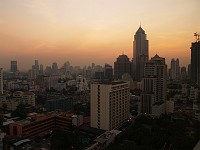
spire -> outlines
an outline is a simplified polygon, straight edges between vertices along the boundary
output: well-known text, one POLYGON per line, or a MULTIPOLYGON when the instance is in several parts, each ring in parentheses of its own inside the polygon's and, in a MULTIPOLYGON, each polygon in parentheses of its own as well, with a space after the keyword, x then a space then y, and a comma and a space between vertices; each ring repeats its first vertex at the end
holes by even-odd
POLYGON ((141 33, 145 34, 145 31, 142 29, 141 24, 140 25, 136 33, 141 33))

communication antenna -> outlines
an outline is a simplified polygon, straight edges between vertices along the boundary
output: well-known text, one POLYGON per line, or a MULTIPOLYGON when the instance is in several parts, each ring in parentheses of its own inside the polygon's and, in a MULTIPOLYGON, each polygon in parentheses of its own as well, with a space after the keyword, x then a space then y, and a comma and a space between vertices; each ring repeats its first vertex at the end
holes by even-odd
POLYGON ((197 33, 194 33, 195 38, 196 36, 196 42, 199 42, 200 40, 199 36, 200 38, 200 34, 196 32, 197 33))

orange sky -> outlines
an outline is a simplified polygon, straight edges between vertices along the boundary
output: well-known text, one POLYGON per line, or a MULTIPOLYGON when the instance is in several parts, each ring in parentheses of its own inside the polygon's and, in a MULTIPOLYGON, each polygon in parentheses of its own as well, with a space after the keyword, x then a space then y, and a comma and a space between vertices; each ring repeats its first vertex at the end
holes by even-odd
POLYGON ((78 65, 82 66, 91 64, 92 62, 103 65, 105 63, 113 64, 117 57, 124 52, 129 58, 133 57, 132 43, 133 37, 141 22, 142 26, 146 33, 149 41, 150 58, 157 52, 161 57, 165 57, 169 64, 171 58, 179 58, 182 66, 190 63, 190 48, 191 44, 195 39, 193 35, 196 32, 200 32, 200 25, 199 12, 200 0, 149 0, 96 0, 7 0, 0 0, 0 66, 6 69, 10 69, 10 60, 17 60, 19 70, 30 69, 36 58, 45 66, 50 65, 54 62, 58 63, 59 67, 66 61, 70 61, 72 65, 78 65))

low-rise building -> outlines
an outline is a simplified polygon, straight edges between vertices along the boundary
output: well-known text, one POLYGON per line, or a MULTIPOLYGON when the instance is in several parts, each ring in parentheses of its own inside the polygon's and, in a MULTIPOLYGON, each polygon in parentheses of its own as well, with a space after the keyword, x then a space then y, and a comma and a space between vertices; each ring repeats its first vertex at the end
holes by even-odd
POLYGON ((12 94, 14 95, 5 94, 7 93, 3 94, 0 94, 0 106, 1 108, 6 107, 7 111, 8 110, 14 111, 20 103, 28 105, 35 106, 35 94, 31 92, 26 92, 18 91, 14 93, 12 94))
POLYGON ((13 123, 9 124, 9 130, 10 136, 16 136, 26 138, 33 139, 37 137, 41 137, 43 136, 51 133, 51 131, 57 128, 62 129, 62 130, 67 132, 72 130, 72 123, 73 117, 71 117, 75 114, 71 113, 63 112, 55 111, 57 112, 53 112, 45 114, 36 114, 32 116, 28 117, 28 119, 23 120, 13 123))
POLYGON ((99 136, 94 140, 94 144, 86 149, 89 150, 101 150, 106 148, 110 143, 114 142, 116 136, 120 133, 122 132, 118 130, 110 130, 112 131, 107 131, 99 136))
POLYGON ((171 100, 167 100, 165 103, 166 110, 166 114, 169 114, 174 113, 174 101, 171 100))

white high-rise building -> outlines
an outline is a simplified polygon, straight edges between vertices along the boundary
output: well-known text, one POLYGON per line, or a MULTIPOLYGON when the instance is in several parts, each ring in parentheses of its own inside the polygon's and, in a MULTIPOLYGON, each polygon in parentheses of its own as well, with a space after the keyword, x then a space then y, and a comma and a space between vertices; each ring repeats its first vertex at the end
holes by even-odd
POLYGON ((142 78, 144 74, 144 66, 147 61, 148 61, 149 57, 149 51, 148 42, 145 32, 141 27, 141 25, 134 36, 133 47, 133 71, 134 77, 137 81, 141 81, 142 78))
POLYGON ((158 116, 162 113, 166 112, 165 111, 164 102, 166 101, 167 83, 167 66, 165 63, 165 59, 160 57, 156 54, 151 60, 147 62, 144 68, 144 77, 142 81, 142 86, 141 103, 140 107, 142 107, 138 110, 142 111, 139 113, 146 114, 152 114, 158 116))
POLYGON ((99 83, 91 84, 91 127, 107 130, 117 129, 121 127, 128 119, 129 115, 130 97, 130 91, 129 86, 127 82, 113 82, 111 83, 99 83))
POLYGON ((0 91, 2 95, 3 93, 3 70, 4 69, 0 68, 0 91))

